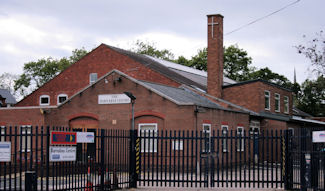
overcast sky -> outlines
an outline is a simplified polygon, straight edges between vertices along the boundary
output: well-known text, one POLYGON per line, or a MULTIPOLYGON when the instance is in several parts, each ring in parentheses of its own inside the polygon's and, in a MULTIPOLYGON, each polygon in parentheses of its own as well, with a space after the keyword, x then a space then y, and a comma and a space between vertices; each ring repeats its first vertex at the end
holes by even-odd
MULTIPOLYGON (((155 42, 158 48, 171 50, 176 56, 183 55, 188 58, 196 54, 198 49, 206 46, 207 32, 207 14, 221 13, 224 17, 224 33, 227 33, 241 26, 266 15, 296 1, 292 0, 192 0, 94 0, 90 1, 82 0, 57 0, 53 1, 39 0, 0 0, 0 56, 1 74, 5 72, 21 74, 24 63, 51 56, 55 58, 70 56, 73 49, 84 47, 89 51, 102 43, 126 49, 130 49, 136 40, 155 42)), ((294 66, 296 70, 298 83, 312 77, 307 70, 310 64, 309 60, 298 54, 294 46, 306 42, 302 35, 312 38, 315 33, 325 29, 325 14, 324 10, 325 0, 300 0, 299 2, 278 13, 256 23, 224 37, 224 45, 236 44, 248 52, 253 59, 253 67, 268 67, 275 72, 285 75, 292 81, 294 66)))

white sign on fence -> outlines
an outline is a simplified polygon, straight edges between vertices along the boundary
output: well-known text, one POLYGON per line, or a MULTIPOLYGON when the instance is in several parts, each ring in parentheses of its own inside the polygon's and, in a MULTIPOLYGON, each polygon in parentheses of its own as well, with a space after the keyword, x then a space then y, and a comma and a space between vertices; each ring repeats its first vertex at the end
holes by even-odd
POLYGON ((325 142, 325 131, 313 131, 312 134, 312 142, 316 143, 320 143, 325 142))
POLYGON ((131 101, 131 100, 127 95, 123 94, 101 94, 103 95, 98 95, 98 104, 123 104, 130 103, 131 101))
POLYGON ((94 132, 77 132, 77 143, 94 143, 94 139, 95 137, 94 132))
POLYGON ((0 142, 0 162, 10 162, 11 160, 11 142, 0 142))
POLYGON ((50 146, 50 154, 49 158, 50 162, 70 161, 76 161, 76 147, 72 146, 67 147, 61 146, 50 146))

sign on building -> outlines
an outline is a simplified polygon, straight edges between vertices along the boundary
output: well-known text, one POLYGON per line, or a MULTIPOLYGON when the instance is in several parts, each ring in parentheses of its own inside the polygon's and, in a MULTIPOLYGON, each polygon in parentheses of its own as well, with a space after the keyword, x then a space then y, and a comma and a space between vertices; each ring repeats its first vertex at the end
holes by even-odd
POLYGON ((320 143, 325 142, 325 131, 313 131, 312 134, 312 142, 316 143, 320 143))
POLYGON ((51 145, 75 145, 77 144, 76 139, 76 132, 68 132, 56 131, 52 131, 51 134, 51 145))
POLYGON ((95 137, 94 132, 77 132, 77 143, 94 143, 94 141, 95 137))
POLYGON ((131 103, 131 100, 127 95, 123 94, 100 94, 102 95, 98 95, 98 104, 124 104, 131 103))
POLYGON ((0 142, 0 162, 10 162, 11 160, 11 142, 0 142))
POLYGON ((61 146, 50 146, 50 153, 49 157, 50 162, 54 162, 69 161, 76 161, 76 147, 71 146, 67 147, 61 146))

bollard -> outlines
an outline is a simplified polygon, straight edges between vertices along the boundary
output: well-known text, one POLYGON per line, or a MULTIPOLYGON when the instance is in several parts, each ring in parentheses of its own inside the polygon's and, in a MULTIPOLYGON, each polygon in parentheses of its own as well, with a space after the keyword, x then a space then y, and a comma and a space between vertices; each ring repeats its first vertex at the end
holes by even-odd
POLYGON ((36 191, 37 189, 37 179, 36 172, 34 171, 27 171, 25 174, 25 191, 36 191))

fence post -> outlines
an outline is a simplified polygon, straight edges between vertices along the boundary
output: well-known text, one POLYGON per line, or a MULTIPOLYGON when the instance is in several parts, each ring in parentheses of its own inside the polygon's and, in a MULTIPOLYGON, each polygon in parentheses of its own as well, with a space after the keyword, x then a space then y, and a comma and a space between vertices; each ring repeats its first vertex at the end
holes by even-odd
POLYGON ((37 176, 35 171, 27 171, 25 174, 25 191, 36 191, 37 189, 37 179, 36 175, 37 176))
POLYGON ((104 137, 105 133, 105 130, 103 129, 101 129, 101 181, 100 179, 101 190, 104 190, 104 186, 105 170, 105 135, 104 137))
POLYGON ((283 144, 283 155, 284 153, 283 160, 284 165, 283 170, 284 182, 285 190, 291 190, 293 186, 292 173, 293 172, 292 169, 293 168, 292 161, 290 156, 290 152, 292 136, 291 131, 285 130, 285 132, 283 144))
POLYGON ((132 188, 136 188, 137 186, 137 181, 136 164, 136 144, 137 134, 136 130, 130 130, 130 158, 129 171, 129 175, 130 187, 132 188))

